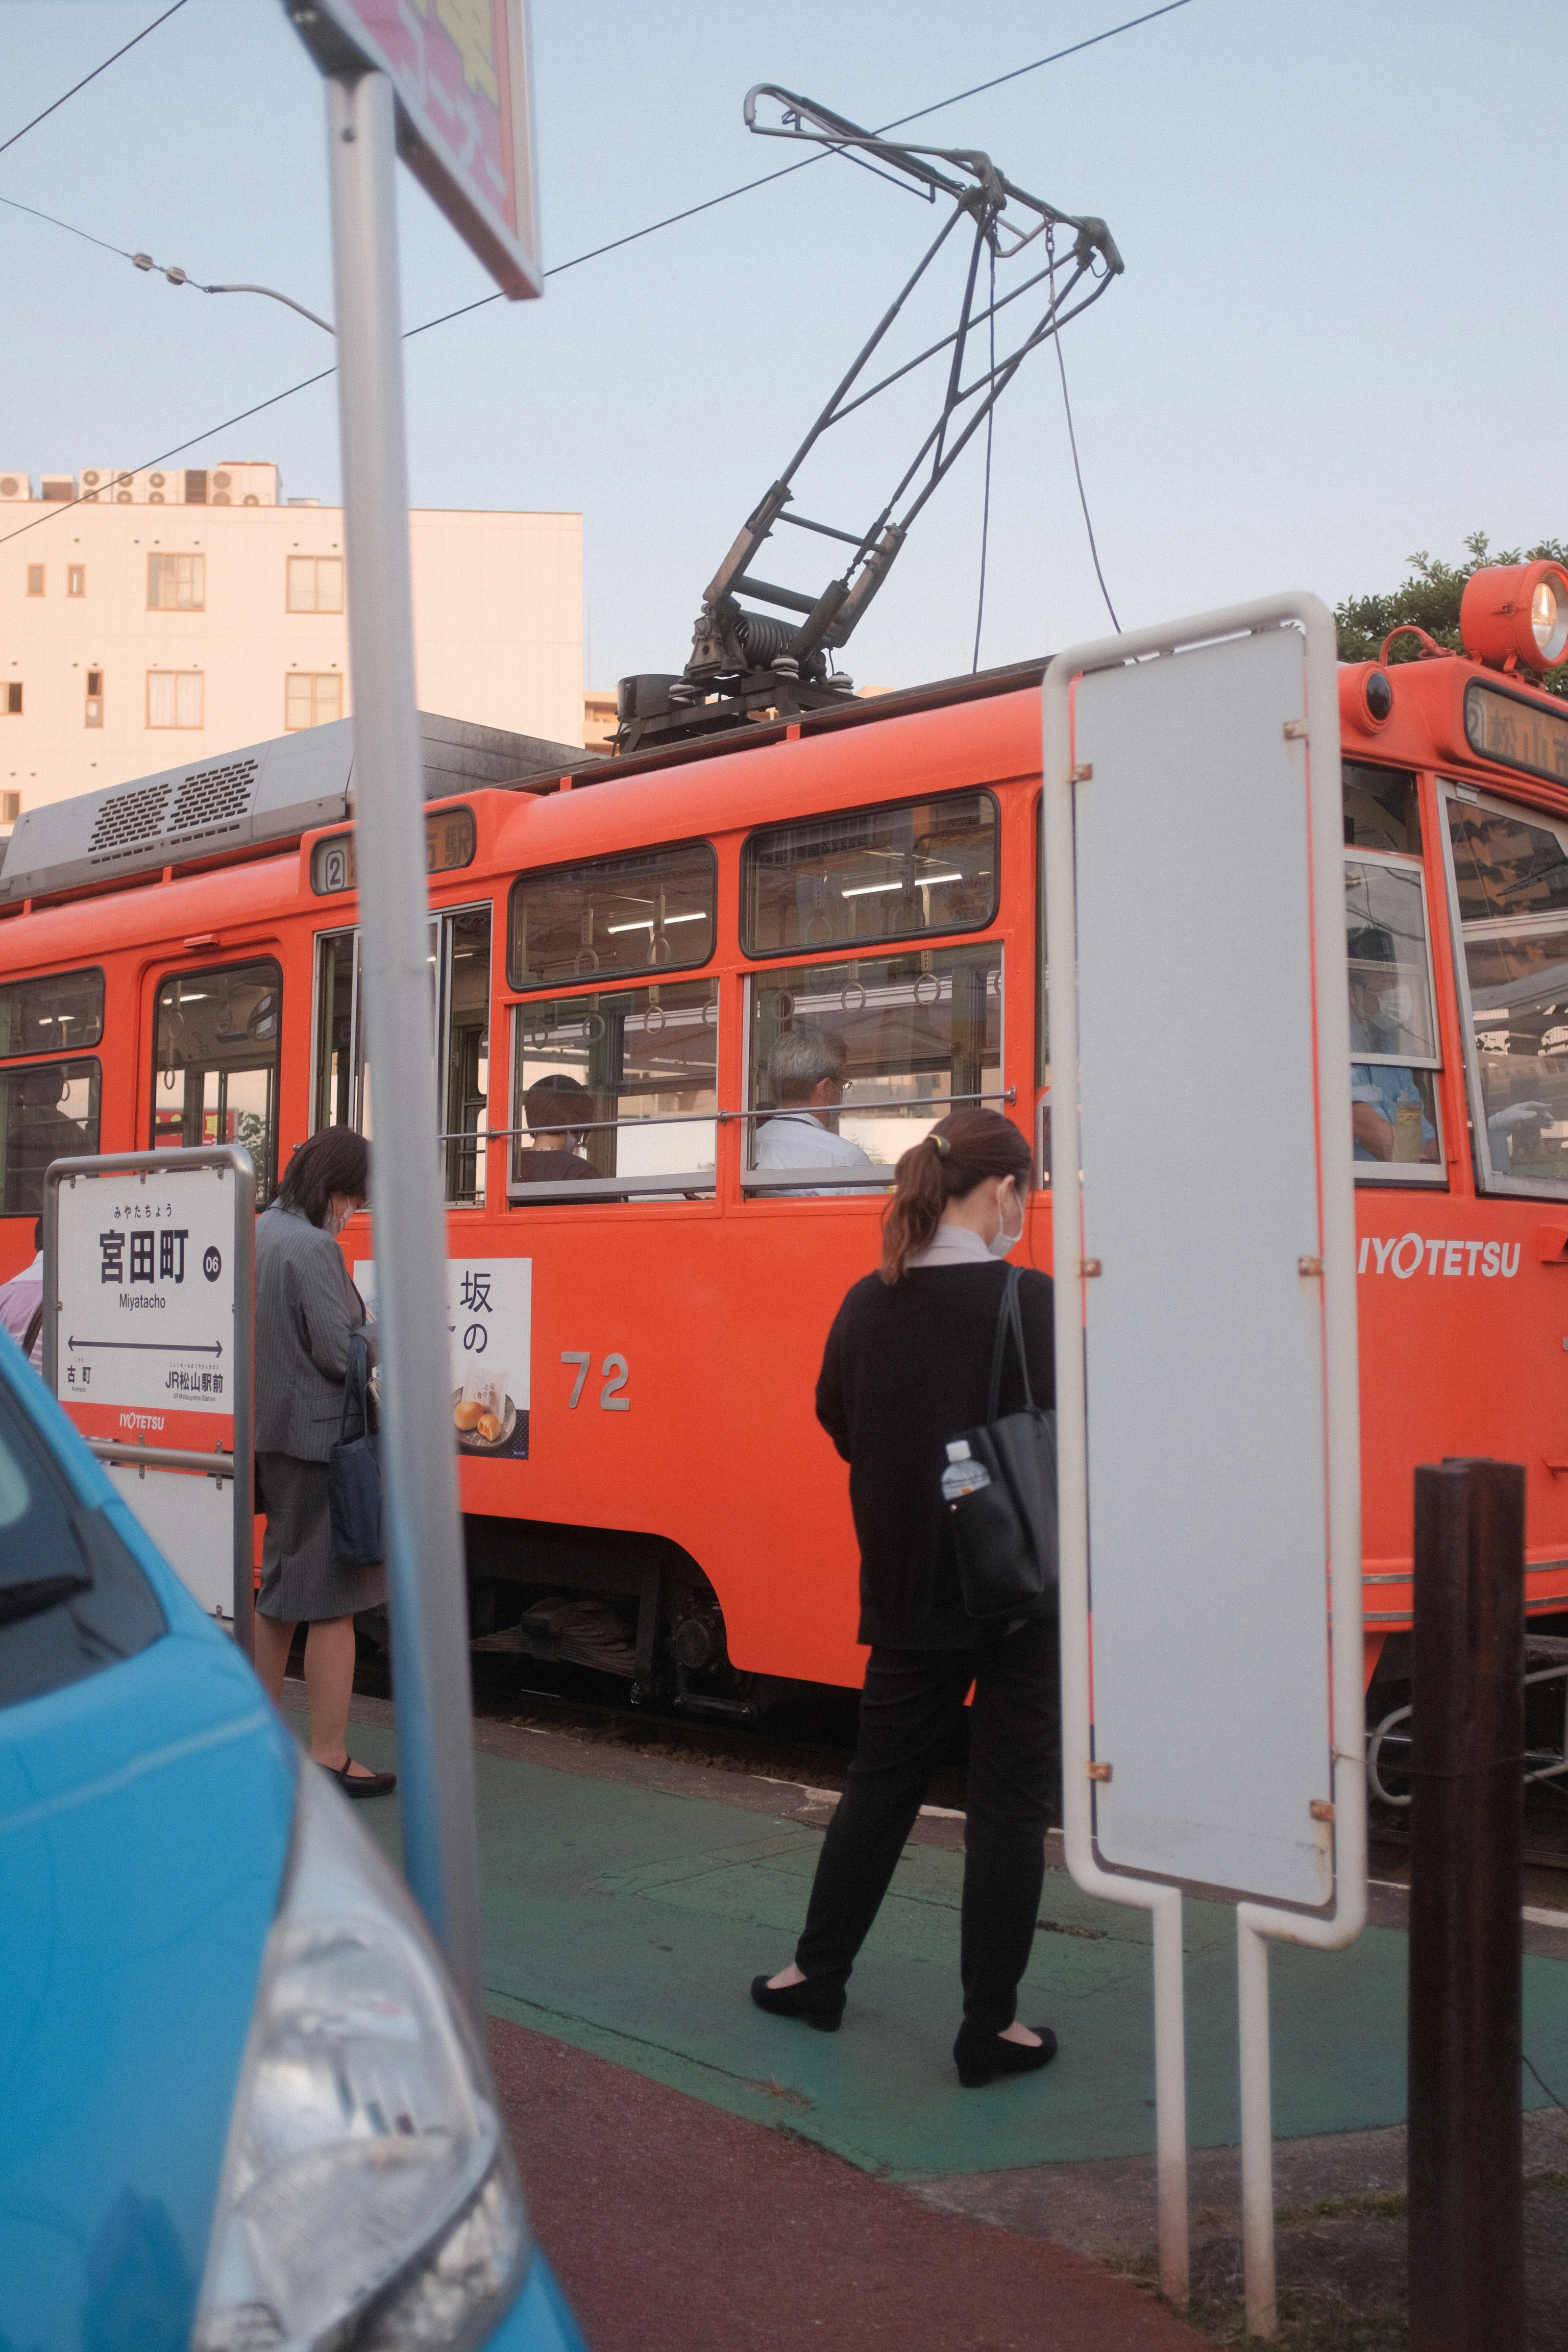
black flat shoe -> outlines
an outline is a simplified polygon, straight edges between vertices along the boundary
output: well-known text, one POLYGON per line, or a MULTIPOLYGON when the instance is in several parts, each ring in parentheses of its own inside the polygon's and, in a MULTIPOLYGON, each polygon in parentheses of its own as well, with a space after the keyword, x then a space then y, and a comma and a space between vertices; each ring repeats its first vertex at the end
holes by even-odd
POLYGON ((961 2029, 952 2049, 961 2084, 965 2088, 984 2087, 996 2075, 1022 2074, 1039 2070, 1050 2062, 1058 2051, 1058 2039, 1050 2029, 1042 2025, 1032 2029, 1041 2037, 1037 2046, 1021 2043, 1003 2038, 972 2032, 967 2025, 961 2029))
POLYGON ((752 1980, 751 1996, 758 2007, 773 2014, 804 2021, 818 2031, 837 2032, 840 2026, 846 2003, 844 1989, 814 1985, 808 1979, 795 1985, 778 1988, 771 1987, 766 1977, 760 1975, 752 1980))
POLYGON ((390 1793, 396 1786, 396 1774, 388 1772, 353 1774, 353 1758, 347 1758, 343 1768, 333 1768, 319 1763, 318 1768, 334 1780, 347 1797, 355 1801, 384 1796, 390 1793))

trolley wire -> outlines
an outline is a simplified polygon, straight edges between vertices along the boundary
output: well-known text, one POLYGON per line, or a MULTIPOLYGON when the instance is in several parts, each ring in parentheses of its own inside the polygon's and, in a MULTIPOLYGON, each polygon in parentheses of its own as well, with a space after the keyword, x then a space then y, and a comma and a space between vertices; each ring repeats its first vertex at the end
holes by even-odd
MULTIPOLYGON (((1108 589, 1100 559, 1079 456, 1059 332, 1054 333, 1052 339, 1057 356, 1069 444, 1077 486, 1092 561, 1099 584, 1114 628, 1121 635, 1121 625, 1108 589)), ((1052 296, 1054 304, 1054 257, 1051 251, 1051 235, 1047 229, 1047 245, 1051 269, 1052 296)))
POLYGON ((5 152, 152 33, 185 5, 185 0, 173 0, 172 5, 34 118, 0 144, 0 155, 5 152))
MULTIPOLYGON (((1192 0, 1163 0, 1163 4, 1018 68, 879 126, 878 136, 897 129, 1080 53, 1189 5, 1192 0)), ((781 168, 665 216, 544 270, 546 279, 561 275, 758 189, 828 160, 826 151, 781 168)), ((334 365, 322 369, 147 459, 142 467, 131 470, 142 471, 159 467, 195 447, 202 443, 328 379, 337 372, 334 365)), ((424 321, 404 331, 402 339, 406 341, 506 299, 498 289, 424 321)), ((135 255, 37 209, 0 195, 0 202, 45 220, 106 249, 134 260, 135 255)), ((51 502, 48 513, 0 535, 0 545, 68 513, 83 500, 79 497, 69 501, 51 502)), ((174 0, 174 5, 135 38, 142 38, 176 8, 184 5, 184 0, 174 0)), ((54 103, 56 107, 63 104, 73 89, 54 103)), ((111 58, 94 72, 100 72, 115 59, 111 58)), ((1080 472, 1079 476, 1080 500, 1084 498, 1080 472)), ((1073 444, 1075 471, 1078 464, 1075 440, 1073 444)), ((1089 524, 1088 507, 1084 502, 1085 520, 1089 524)), ((1090 545, 1093 549, 1093 532, 1089 526, 1090 545)), ((23 136, 30 124, 14 137, 23 136)), ((1096 552, 1095 561, 1098 573, 1100 562, 1096 552)), ((1070 408, 1068 420, 1071 437, 1070 408)), ((1104 593, 1103 576, 1100 582, 1104 593)))
MULTIPOLYGON (((986 415, 986 423, 982 528, 976 618, 972 672, 978 674, 986 583, 994 408, 994 401, 986 415)), ((990 249, 989 360, 990 376, 994 382, 996 372, 995 351, 995 273, 996 257, 994 247, 990 249)))

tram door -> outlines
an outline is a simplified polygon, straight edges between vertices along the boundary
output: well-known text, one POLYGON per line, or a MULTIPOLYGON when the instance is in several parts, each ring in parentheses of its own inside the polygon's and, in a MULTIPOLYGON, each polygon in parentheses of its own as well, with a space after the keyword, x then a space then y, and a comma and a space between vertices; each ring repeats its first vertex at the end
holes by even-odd
POLYGON ((235 1142, 249 1152, 256 1172, 258 1206, 264 1206, 276 1182, 282 980, 279 964, 268 958, 163 977, 156 986, 150 1139, 153 1149, 174 1149, 235 1142))

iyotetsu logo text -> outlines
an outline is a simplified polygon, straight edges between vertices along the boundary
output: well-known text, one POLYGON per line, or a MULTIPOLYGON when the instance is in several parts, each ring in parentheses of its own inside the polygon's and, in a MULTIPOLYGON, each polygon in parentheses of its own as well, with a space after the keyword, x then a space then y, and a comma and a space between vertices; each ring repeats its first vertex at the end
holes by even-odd
POLYGON ((1521 1244, 1427 1237, 1413 1231, 1396 1238, 1363 1237, 1360 1246, 1357 1274, 1391 1275, 1405 1281, 1423 1272, 1429 1276, 1455 1277, 1473 1276, 1511 1278, 1517 1274, 1521 1261, 1521 1244))

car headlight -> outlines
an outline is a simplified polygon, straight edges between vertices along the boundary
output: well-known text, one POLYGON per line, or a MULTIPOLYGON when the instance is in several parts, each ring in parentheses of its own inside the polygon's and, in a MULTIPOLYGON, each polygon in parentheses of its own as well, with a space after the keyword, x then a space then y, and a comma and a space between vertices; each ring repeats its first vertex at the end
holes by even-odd
POLYGON ((303 1764, 286 1886, 266 1949, 254 2019, 234 2110, 191 2352, 416 2352, 416 2347, 458 2347, 479 2339, 507 2309, 528 2261, 522 2203, 489 2076, 428 1933, 408 1894, 321 1772, 303 1764))

